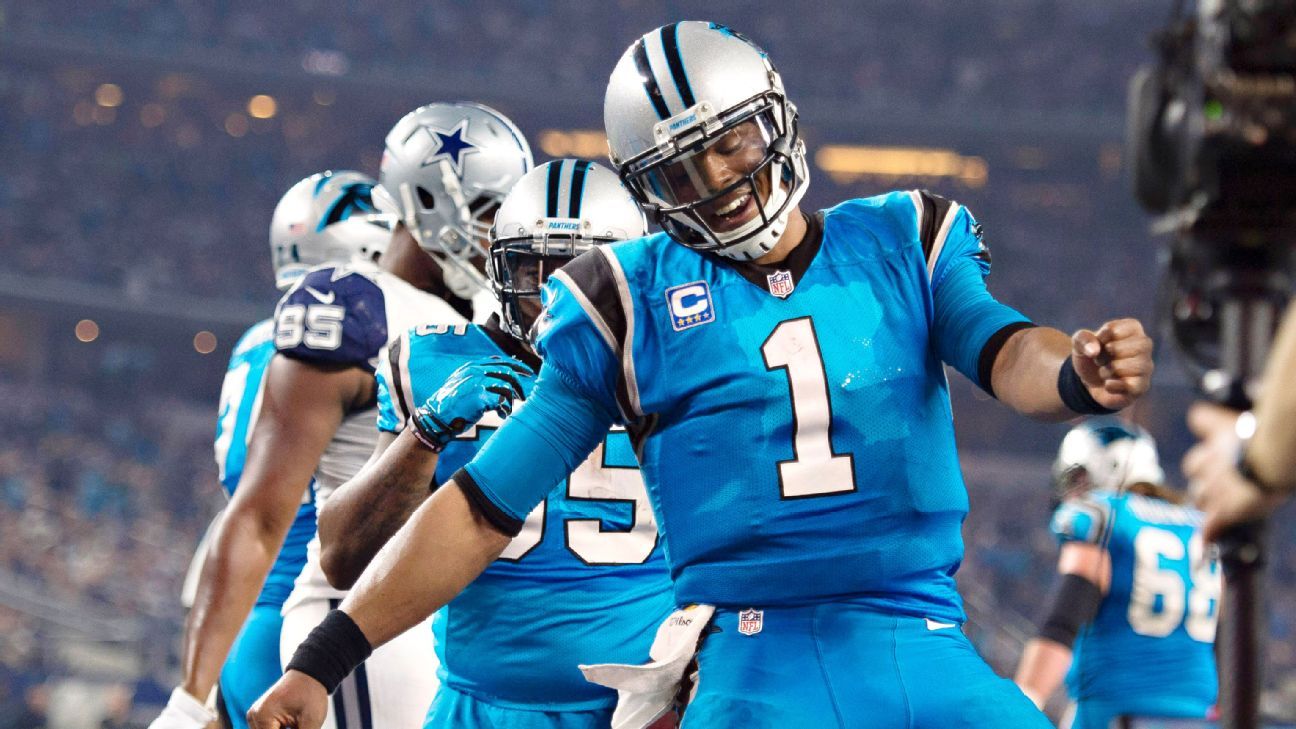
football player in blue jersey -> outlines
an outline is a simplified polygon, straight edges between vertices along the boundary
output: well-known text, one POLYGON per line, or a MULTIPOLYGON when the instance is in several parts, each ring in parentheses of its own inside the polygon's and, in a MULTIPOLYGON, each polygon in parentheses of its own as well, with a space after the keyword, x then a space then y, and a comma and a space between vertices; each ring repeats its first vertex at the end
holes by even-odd
MULTIPOLYGON (((418 108, 398 121, 388 136, 374 202, 400 217, 379 266, 361 260, 311 269, 286 293, 276 309, 272 357, 265 374, 260 407, 241 482, 214 537, 191 620, 185 689, 200 696, 202 677, 212 675, 258 592, 313 473, 316 505, 359 470, 373 449, 376 394, 375 363, 390 339, 419 322, 462 323, 467 319, 442 296, 471 291, 453 285, 467 244, 484 244, 484 230, 506 190, 532 166, 530 150, 516 126, 491 108, 471 103, 437 103, 418 108)), ((405 633, 363 667, 334 698, 327 719, 329 727, 406 729, 421 726, 436 687, 435 656, 430 629, 425 626, 405 633)), ((318 539, 307 544, 306 562, 283 606, 280 661, 345 594, 330 587, 319 568, 318 539)))
POLYGON ((1075 706, 1073 715, 1062 724, 1079 729, 1106 729, 1116 717, 1205 718, 1215 701, 1218 686, 1213 648, 1221 587, 1220 569, 1211 549, 1202 547, 1202 513, 1182 504, 1182 494, 1165 486, 1154 440, 1140 427, 1105 418, 1088 421, 1066 434, 1054 465, 1054 479, 1065 498, 1053 516, 1051 528, 1062 544, 1058 566, 1060 580, 1038 637, 1026 645, 1015 679, 1025 693, 1041 706, 1065 678, 1075 706))
MULTIPOLYGON (((441 684, 425 725, 429 728, 483 727, 596 729, 609 726, 617 693, 583 680, 579 663, 637 661, 647 654, 656 626, 675 608, 653 514, 626 432, 619 427, 527 516, 523 528, 497 560, 434 618, 441 684)), ((540 287, 552 272, 594 245, 643 236, 646 231, 644 216, 614 173, 589 161, 559 160, 524 175, 502 203, 492 230, 490 277, 503 311, 483 326, 415 327, 393 343, 379 373, 379 429, 387 433, 369 467, 336 491, 321 513, 322 566, 335 585, 348 588, 381 546, 431 493, 429 486, 445 482, 483 446, 520 393, 530 389, 530 371, 540 366, 524 338, 540 309, 540 287)))
MULTIPOLYGON (((1146 391, 1152 370, 1151 342, 1135 319, 1118 319, 1072 336, 1038 325, 991 297, 985 285, 990 259, 975 218, 958 204, 925 192, 896 192, 805 215, 798 205, 808 183, 805 146, 780 78, 764 51, 726 27, 685 21, 653 30, 632 44, 614 69, 604 102, 611 159, 636 200, 665 230, 661 234, 593 249, 551 276, 533 338, 544 363, 529 397, 464 468, 421 505, 372 563, 344 603, 314 631, 249 717, 258 729, 315 726, 313 718, 346 671, 371 650, 451 599, 498 556, 551 488, 599 444, 611 423, 623 422, 631 434, 671 568, 677 603, 714 606, 683 720, 685 727, 1045 727, 1049 722, 1012 682, 996 677, 960 631, 964 615, 953 577, 963 556, 960 528, 969 505, 959 469, 944 364, 949 364, 1008 406, 1035 418, 1056 420, 1123 409, 1146 391)), ((627 694, 659 685, 645 673, 675 678, 684 668, 674 659, 623 672, 615 682, 627 694)))
MULTIPOLYGON (((376 260, 387 246, 391 230, 384 220, 375 217, 370 192, 376 181, 356 171, 330 171, 310 176, 293 185, 275 206, 269 237, 276 288, 285 292, 315 265, 348 262, 356 258, 376 260)), ((190 645, 189 653, 210 655, 213 663, 224 660, 218 683, 217 709, 232 727, 246 726, 245 716, 252 703, 281 675, 279 641, 282 620, 280 610, 304 564, 307 544, 315 532, 315 510, 310 487, 301 483, 299 505, 254 604, 227 655, 212 647, 190 645)), ((250 327, 235 345, 221 389, 214 449, 220 483, 230 497, 238 487, 262 392, 266 368, 274 354, 272 319, 266 319, 250 327)), ((213 718, 199 699, 207 696, 211 689, 210 674, 183 687, 176 689, 166 710, 151 726, 155 729, 206 726, 213 718)))

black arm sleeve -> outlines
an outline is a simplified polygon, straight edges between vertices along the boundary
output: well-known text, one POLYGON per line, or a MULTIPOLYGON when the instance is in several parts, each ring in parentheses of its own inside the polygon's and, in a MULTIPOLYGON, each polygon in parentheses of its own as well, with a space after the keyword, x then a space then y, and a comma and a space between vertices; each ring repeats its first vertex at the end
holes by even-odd
POLYGON ((1092 620, 1096 614, 1102 599, 1101 589, 1091 581, 1075 574, 1064 574, 1056 588, 1049 611, 1040 628, 1039 637, 1053 641, 1068 647, 1072 645, 1081 628, 1092 620))

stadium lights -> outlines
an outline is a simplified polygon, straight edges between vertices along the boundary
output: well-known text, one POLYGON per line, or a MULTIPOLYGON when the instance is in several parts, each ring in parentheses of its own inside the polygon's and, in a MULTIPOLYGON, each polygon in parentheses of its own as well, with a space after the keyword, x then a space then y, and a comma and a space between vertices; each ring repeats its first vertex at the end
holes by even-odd
POLYGON ((118 85, 110 83, 104 83, 97 87, 94 94, 95 102, 102 107, 113 108, 121 105, 124 99, 124 95, 122 90, 118 85))
POLYGON ((211 354, 216 349, 217 343, 217 339, 213 332, 202 330, 195 334, 193 341, 193 346, 196 352, 203 355, 211 354))
POLYGON ((251 97, 248 102, 247 107, 247 112, 249 116, 258 119, 269 119, 275 116, 277 112, 277 103, 273 96, 263 94, 259 94, 251 97))
POLYGON ((592 130, 568 130, 543 130, 538 137, 541 150, 546 154, 554 158, 571 157, 590 159, 598 159, 607 158, 608 148, 606 137, 603 132, 592 130))
MULTIPOLYGON (((982 157, 961 155, 952 150, 935 148, 828 145, 819 149, 814 156, 816 166, 839 184, 848 184, 869 177, 889 179, 916 178, 947 178, 956 180, 970 187, 981 188, 988 181, 988 165, 982 157)), ((591 159, 606 158, 608 150, 605 134, 595 130, 563 130, 549 129, 541 132, 538 138, 540 149, 551 157, 577 157, 591 159)))
POLYGON ((95 341, 98 337, 100 332, 99 327, 95 321, 88 319, 82 319, 75 325, 74 332, 76 337, 80 342, 87 343, 95 341))
POLYGON ((970 187, 980 188, 986 184, 988 177, 988 165, 982 157, 964 156, 952 150, 936 148, 859 146, 851 145, 826 145, 816 152, 814 158, 816 166, 840 184, 846 184, 870 177, 890 179, 911 178, 944 178, 957 180, 970 187))

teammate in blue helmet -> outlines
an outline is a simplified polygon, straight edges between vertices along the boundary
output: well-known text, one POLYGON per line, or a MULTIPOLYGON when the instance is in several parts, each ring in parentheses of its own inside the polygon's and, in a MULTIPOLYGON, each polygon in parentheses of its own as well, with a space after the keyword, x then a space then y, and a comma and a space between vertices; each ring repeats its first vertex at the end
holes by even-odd
POLYGON ((1111 418, 1098 418, 1075 427, 1064 438, 1052 471, 1063 501, 1054 514, 1050 528, 1061 543, 1058 586, 1038 636, 1026 646, 1015 679, 1026 694, 1042 706, 1065 678, 1074 705, 1063 725, 1080 729, 1106 729, 1116 717, 1205 718, 1216 700, 1217 684, 1214 645, 1222 577, 1212 548, 1203 546, 1201 513, 1183 504, 1182 493, 1165 486, 1155 442, 1143 428, 1111 418))
POLYGON ((1012 682, 996 677, 961 632, 964 614, 953 578, 963 555, 960 527, 969 507, 956 452, 945 363, 1018 412, 1050 421, 1123 409, 1146 391, 1152 369, 1150 341, 1137 321, 1121 318, 1071 336, 1039 325, 994 299, 985 286, 990 260, 978 223, 963 206, 927 192, 895 192, 806 214, 799 207, 809 176, 796 113, 766 52, 727 27, 684 21, 654 30, 633 43, 612 73, 604 105, 611 160, 634 197, 665 232, 592 250, 551 276, 533 338, 544 363, 529 398, 465 467, 422 505, 361 577, 346 602, 311 634, 281 680, 252 710, 257 729, 315 725, 311 719, 346 668, 389 637, 451 599, 498 556, 555 484, 598 445, 611 423, 625 423, 636 449, 674 582, 677 606, 710 606, 666 621, 706 623, 697 640, 650 652, 647 665, 590 670, 625 696, 616 726, 643 726, 682 707, 684 727, 1047 727, 1048 721, 1012 682))
MULTIPOLYGON (((608 727, 617 692, 583 680, 578 663, 634 661, 647 654, 656 627, 673 608, 673 597, 653 515, 626 431, 610 430, 601 446, 531 511, 521 532, 485 572, 434 617, 441 684, 427 720, 428 729, 498 726, 525 729, 608 727)), ((379 371, 379 428, 384 434, 371 465, 338 490, 321 512, 322 563, 333 584, 348 588, 379 548, 429 494, 429 484, 442 484, 481 449, 531 384, 531 371, 540 366, 525 337, 540 310, 540 287, 553 272, 592 246, 644 235, 645 217, 613 173, 591 162, 569 159, 547 163, 522 177, 501 204, 492 231, 488 272, 502 312, 482 325, 413 328, 392 344, 379 371)))

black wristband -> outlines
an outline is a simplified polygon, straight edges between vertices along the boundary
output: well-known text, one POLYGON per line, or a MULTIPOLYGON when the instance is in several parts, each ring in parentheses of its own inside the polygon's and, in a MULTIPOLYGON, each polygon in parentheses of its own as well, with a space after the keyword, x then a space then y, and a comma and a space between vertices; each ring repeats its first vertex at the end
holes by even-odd
POLYGON ((1055 590, 1050 608, 1040 628, 1039 637, 1053 641, 1064 646, 1071 647, 1080 630, 1094 618, 1101 604, 1103 596, 1100 588, 1092 582, 1078 575, 1069 573, 1062 576, 1055 590))
POLYGON ((1059 395, 1064 405, 1075 413, 1087 415, 1107 415, 1119 412, 1103 406, 1095 400, 1079 377, 1075 369, 1070 356, 1064 359, 1058 374, 1057 385, 1059 395))
POLYGON ((350 616, 340 610, 334 609, 329 612, 324 619, 297 648, 285 670, 295 670, 312 677, 324 686, 330 695, 345 678, 372 654, 372 646, 350 616))

